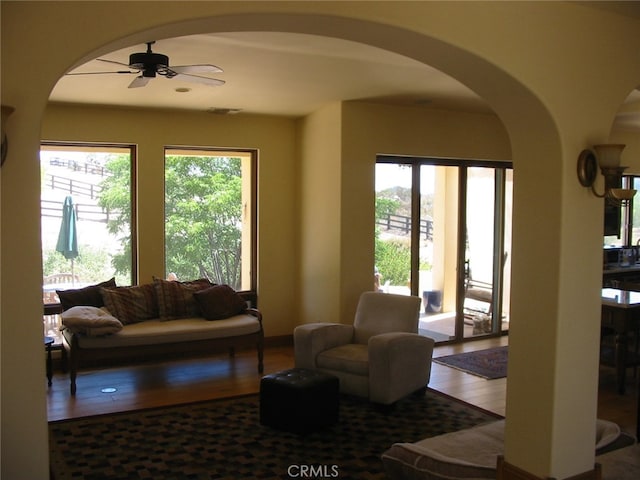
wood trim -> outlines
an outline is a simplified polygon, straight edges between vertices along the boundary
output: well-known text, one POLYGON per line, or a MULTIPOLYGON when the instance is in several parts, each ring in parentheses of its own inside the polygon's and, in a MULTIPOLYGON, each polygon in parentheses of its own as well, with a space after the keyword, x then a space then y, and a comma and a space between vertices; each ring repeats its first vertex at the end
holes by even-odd
MULTIPOLYGON (((497 480, 556 480, 552 477, 547 477, 545 478, 536 476, 520 468, 510 464, 504 460, 504 456, 500 455, 497 461, 497 480)), ((600 464, 595 463, 593 470, 589 471, 573 476, 566 478, 565 480, 602 480, 602 473, 600 464)))
POLYGON ((293 334, 287 334, 289 335, 284 335, 268 337, 265 337, 265 347, 286 347, 293 346, 293 334))

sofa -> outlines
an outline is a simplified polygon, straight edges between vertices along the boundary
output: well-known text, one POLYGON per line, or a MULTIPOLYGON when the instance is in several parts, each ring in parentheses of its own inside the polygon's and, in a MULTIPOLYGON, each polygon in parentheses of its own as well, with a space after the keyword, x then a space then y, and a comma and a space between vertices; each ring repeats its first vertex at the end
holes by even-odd
POLYGON ((640 478, 640 444, 638 443, 608 452, 596 457, 597 464, 599 464, 602 471, 602 480, 612 480, 635 479, 640 478))
POLYGON ((183 282, 154 279, 153 283, 124 287, 116 286, 115 279, 79 289, 58 291, 61 307, 63 347, 67 353, 71 395, 75 395, 77 374, 81 367, 89 364, 103 367, 125 362, 147 361, 157 358, 164 359, 177 354, 210 353, 225 348, 233 355, 237 347, 256 347, 258 358, 258 372, 263 373, 263 348, 264 336, 261 312, 255 308, 249 293, 237 292, 227 285, 216 285, 205 279, 183 282))

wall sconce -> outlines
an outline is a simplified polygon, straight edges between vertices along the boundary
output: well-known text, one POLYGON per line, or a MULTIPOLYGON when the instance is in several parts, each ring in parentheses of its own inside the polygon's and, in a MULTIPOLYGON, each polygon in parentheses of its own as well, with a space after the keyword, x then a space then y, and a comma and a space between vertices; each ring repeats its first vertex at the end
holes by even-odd
POLYGON ((8 142, 7 135, 5 129, 5 125, 9 116, 13 113, 14 109, 12 106, 1 105, 1 111, 0 134, 1 145, 0 150, 0 167, 4 162, 8 152, 8 142))
POLYGON ((627 167, 620 166, 620 157, 625 145, 621 144, 604 144, 593 146, 595 153, 587 148, 580 153, 578 160, 577 169, 578 178, 581 185, 591 189, 594 195, 600 198, 604 198, 613 205, 620 206, 629 202, 634 196, 637 190, 621 188, 622 174, 627 167), (597 175, 598 166, 604 178, 605 184, 605 192, 601 194, 596 191, 594 185, 597 175))

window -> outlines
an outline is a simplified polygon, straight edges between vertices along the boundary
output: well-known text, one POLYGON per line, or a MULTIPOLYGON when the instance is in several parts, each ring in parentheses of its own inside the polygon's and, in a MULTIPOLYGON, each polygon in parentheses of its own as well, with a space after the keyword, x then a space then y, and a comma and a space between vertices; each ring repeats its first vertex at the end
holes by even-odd
POLYGON ((434 159, 379 156, 376 166, 376 222, 374 284, 383 292, 422 296, 424 309, 420 322, 420 330, 439 341, 447 341, 490 334, 497 334, 508 328, 510 263, 512 176, 510 164, 456 159, 434 159))
MULTIPOLYGON (((604 247, 626 247, 639 245, 640 239, 640 208, 636 208, 638 195, 637 192, 632 201, 620 207, 607 204, 605 199, 605 224, 604 247)), ((630 188, 640 191, 640 176, 622 176, 622 188, 630 188)))
POLYGON ((217 284, 227 284, 238 290, 256 290, 255 252, 256 244, 256 192, 255 169, 257 156, 255 151, 233 151, 196 148, 170 147, 165 149, 165 271, 167 278, 187 279, 206 278, 217 284))
MULTIPOLYGON (((79 288, 115 277, 118 285, 131 285, 135 275, 135 231, 131 226, 135 224, 134 193, 132 189, 135 155, 134 146, 119 145, 60 143, 42 143, 40 153, 41 179, 41 231, 43 274, 43 302, 47 304, 59 302, 56 290, 79 288)), ((55 336, 56 332, 45 329, 46 335, 55 336)))

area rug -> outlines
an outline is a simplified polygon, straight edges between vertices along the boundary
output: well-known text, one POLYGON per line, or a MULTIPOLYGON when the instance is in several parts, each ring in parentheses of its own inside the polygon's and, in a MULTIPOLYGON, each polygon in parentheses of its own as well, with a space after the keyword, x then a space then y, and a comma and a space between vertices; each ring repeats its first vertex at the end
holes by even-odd
POLYGON ((315 473, 314 478, 385 479, 381 454, 395 442, 410 442, 496 420, 498 416, 429 389, 425 395, 414 395, 400 401, 390 410, 382 409, 360 399, 343 395, 340 400, 340 418, 337 424, 313 433, 298 435, 263 426, 259 423, 259 396, 255 395, 193 404, 55 422, 49 423, 52 478, 56 480, 71 479, 173 479, 273 479, 302 478, 301 472, 315 473))
POLYGON ((434 358, 433 361, 468 373, 488 379, 493 379, 502 378, 507 376, 508 351, 508 346, 502 346, 478 351, 456 354, 434 358))

